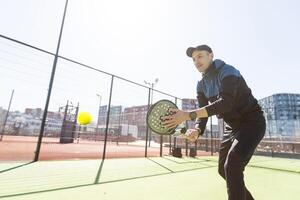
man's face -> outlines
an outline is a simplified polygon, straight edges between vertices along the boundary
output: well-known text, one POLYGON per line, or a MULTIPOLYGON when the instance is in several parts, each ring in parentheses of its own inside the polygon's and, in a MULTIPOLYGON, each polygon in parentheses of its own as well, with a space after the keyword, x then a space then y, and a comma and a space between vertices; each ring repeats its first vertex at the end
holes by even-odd
POLYGON ((207 70, 211 63, 213 59, 213 53, 210 53, 206 51, 202 50, 201 51, 195 50, 192 55, 192 57, 194 64, 200 73, 201 72, 205 72, 207 70))

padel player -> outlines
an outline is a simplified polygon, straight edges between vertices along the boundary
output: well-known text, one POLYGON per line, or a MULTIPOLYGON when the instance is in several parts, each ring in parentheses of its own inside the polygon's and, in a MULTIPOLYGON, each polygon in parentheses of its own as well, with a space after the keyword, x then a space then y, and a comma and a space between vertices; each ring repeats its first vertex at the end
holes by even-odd
POLYGON ((228 197, 229 200, 250 200, 254 199, 251 194, 247 189, 245 185, 243 172, 245 167, 251 158, 258 144, 264 136, 266 127, 265 120, 263 113, 257 101, 252 94, 243 77, 237 69, 221 60, 215 59, 211 47, 204 45, 188 48, 186 52, 188 56, 192 58, 195 66, 202 75, 202 80, 197 83, 197 97, 200 108, 192 111, 174 110, 177 113, 165 118, 164 125, 169 128, 173 127, 187 120, 196 120, 195 129, 188 129, 186 136, 189 140, 194 141, 204 133, 208 117, 215 115, 219 118, 223 118, 228 126, 227 133, 223 135, 223 139, 220 146, 218 170, 219 174, 226 180, 228 197))

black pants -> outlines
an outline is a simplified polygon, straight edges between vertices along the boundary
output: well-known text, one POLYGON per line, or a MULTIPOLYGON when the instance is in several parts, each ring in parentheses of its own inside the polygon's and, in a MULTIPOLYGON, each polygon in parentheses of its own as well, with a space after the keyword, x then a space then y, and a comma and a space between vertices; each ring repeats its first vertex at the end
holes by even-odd
POLYGON ((250 160, 257 146, 263 137, 265 133, 266 126, 265 121, 263 115, 259 115, 253 119, 247 121, 247 123, 243 123, 238 129, 233 132, 234 138, 221 143, 219 157, 219 162, 218 171, 221 176, 226 180, 227 186, 228 200, 252 200, 254 199, 251 194, 246 187, 244 181, 244 169, 250 160))

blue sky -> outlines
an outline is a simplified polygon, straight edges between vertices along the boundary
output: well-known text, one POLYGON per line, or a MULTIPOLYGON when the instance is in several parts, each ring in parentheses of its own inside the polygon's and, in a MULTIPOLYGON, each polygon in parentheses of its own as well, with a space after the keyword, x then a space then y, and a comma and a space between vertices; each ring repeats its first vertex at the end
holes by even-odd
MULTIPOLYGON (((212 1, 206 0, 169 0, 126 0, 91 0, 87 1, 70 0, 61 45, 60 54, 95 67, 101 70, 109 72, 142 84, 144 80, 151 81, 158 77, 159 81, 155 88, 182 98, 195 98, 196 82, 202 78, 193 65, 192 60, 185 55, 185 48, 205 43, 212 47, 216 57, 237 68, 241 72, 255 96, 259 99, 277 93, 285 92, 292 93, 300 93, 298 53, 300 52, 300 25, 299 1, 293 0, 282 1, 274 0, 259 1, 223 0, 212 1)), ((1 0, 0 15, 0 34, 8 36, 55 53, 57 43, 64 4, 63 0, 1 0)), ((1 66, 9 67, 15 57, 12 56, 9 62, 5 63, 6 56, 5 51, 9 51, 10 55, 17 52, 17 48, 12 44, 0 39, 0 84, 2 95, 0 106, 6 108, 11 90, 17 88, 28 80, 28 90, 18 97, 19 101, 15 101, 14 108, 33 107, 43 107, 53 59, 35 52, 31 54, 29 50, 21 50, 18 55, 27 56, 41 64, 42 68, 35 67, 29 62, 15 71, 23 70, 34 75, 38 80, 33 80, 23 75, 11 76, 9 69, 4 70, 1 66), (41 96, 27 95, 30 87, 30 81, 34 81, 44 88, 41 96)), ((62 89, 60 93, 52 93, 59 96, 53 109, 65 102, 66 91, 69 85, 57 77, 62 89)), ((89 85, 96 85, 101 83, 91 81, 89 74, 85 76, 79 72, 80 82, 89 82, 89 85)), ((99 99, 90 97, 85 103, 95 105, 99 99)), ((91 94, 99 91, 91 86, 91 94)), ((103 104, 107 101, 108 97, 103 97, 103 104)), ((109 84, 109 80, 104 80, 103 84, 109 84)), ((119 89, 121 96, 127 94, 122 94, 123 89, 119 89)), ((73 73, 73 69, 69 69, 69 74, 73 73)), ((101 92, 108 89, 99 88, 101 92)), ((155 100, 162 97, 157 96, 155 100)), ((129 98, 128 101, 135 101, 129 98)), ((74 101, 79 100, 74 97, 74 101)))

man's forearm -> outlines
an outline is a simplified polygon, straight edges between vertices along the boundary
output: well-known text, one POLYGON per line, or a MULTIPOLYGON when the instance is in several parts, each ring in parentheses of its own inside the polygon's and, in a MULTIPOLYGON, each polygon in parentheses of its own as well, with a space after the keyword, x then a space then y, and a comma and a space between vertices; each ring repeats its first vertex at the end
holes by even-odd
POLYGON ((208 113, 205 107, 203 107, 194 111, 197 113, 197 118, 207 118, 208 117, 208 113))
POLYGON ((206 118, 208 117, 208 113, 205 107, 200 108, 195 110, 184 111, 184 119, 187 120, 191 120, 190 113, 195 112, 197 116, 194 118, 206 118))

